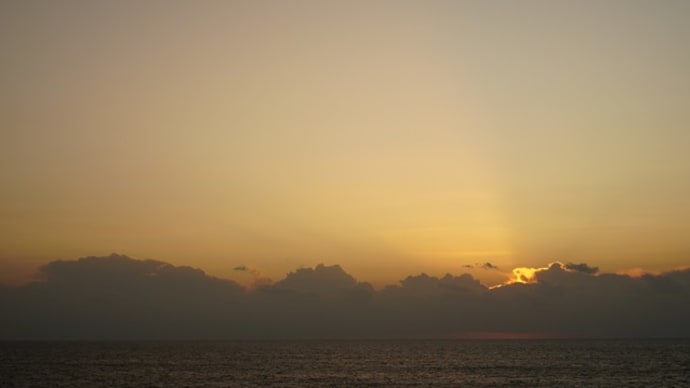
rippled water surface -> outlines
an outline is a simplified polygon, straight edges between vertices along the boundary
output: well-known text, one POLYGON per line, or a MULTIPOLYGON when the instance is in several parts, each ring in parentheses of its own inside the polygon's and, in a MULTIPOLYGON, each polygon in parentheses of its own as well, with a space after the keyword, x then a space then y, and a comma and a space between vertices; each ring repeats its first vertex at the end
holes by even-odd
POLYGON ((274 341, 212 342, 9 342, 0 344, 0 386, 161 386, 283 386, 287 387, 322 386, 459 386, 690 386, 690 340, 631 341, 533 340, 437 341, 274 341))

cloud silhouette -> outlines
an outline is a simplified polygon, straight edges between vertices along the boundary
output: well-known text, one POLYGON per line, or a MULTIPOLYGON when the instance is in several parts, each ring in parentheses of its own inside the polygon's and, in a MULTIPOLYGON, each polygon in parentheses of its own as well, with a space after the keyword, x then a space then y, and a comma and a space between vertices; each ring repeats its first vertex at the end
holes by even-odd
POLYGON ((105 257, 88 257, 73 261, 56 261, 41 267, 39 280, 19 287, 0 286, 0 339, 237 339, 260 338, 436 338, 465 337, 484 332, 488 336, 515 333, 520 336, 617 337, 690 337, 690 269, 637 277, 615 274, 600 274, 588 264, 553 263, 543 268, 525 269, 527 283, 513 283, 490 289, 468 274, 435 277, 424 274, 409 276, 398 283, 376 290, 367 283, 360 282, 337 265, 298 269, 277 282, 246 289, 231 281, 211 277, 199 269, 175 266, 156 260, 138 260, 115 254, 105 257))
POLYGON ((576 263, 568 263, 564 265, 566 269, 577 271, 589 274, 594 274, 598 272, 600 268, 596 267, 592 267, 584 263, 574 264, 576 263))
POLYGON ((499 268, 498 266, 494 265, 493 264, 489 262, 485 262, 485 263, 481 265, 481 268, 488 270, 498 270, 499 268))
POLYGON ((473 269, 475 268, 479 268, 487 270, 497 270, 500 268, 499 267, 489 262, 484 262, 486 263, 475 263, 474 265, 470 264, 463 265, 463 268, 473 269))

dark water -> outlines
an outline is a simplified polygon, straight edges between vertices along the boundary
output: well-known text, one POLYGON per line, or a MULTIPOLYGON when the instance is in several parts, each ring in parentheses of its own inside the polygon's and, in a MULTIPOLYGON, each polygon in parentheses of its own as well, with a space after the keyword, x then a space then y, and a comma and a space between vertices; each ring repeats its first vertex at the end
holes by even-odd
POLYGON ((16 342, 0 343, 0 386, 85 386, 282 386, 286 387, 329 386, 601 386, 609 387, 630 386, 690 386, 690 340, 591 341, 575 340, 493 340, 489 341, 268 341, 246 342, 16 342))

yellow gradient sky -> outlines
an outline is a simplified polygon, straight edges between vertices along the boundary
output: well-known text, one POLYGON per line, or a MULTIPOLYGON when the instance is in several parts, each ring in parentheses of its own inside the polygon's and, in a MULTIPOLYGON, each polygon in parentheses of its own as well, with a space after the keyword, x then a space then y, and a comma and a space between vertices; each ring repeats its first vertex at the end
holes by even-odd
POLYGON ((422 271, 436 275, 465 272, 467 264, 492 262, 504 272, 475 270, 471 273, 490 284, 517 266, 541 266, 555 260, 590 263, 610 272, 633 268, 661 270, 690 264, 690 1, 545 1, 2 1, 0 13, 0 282, 16 282, 47 261, 116 252, 199 267, 214 275, 250 282, 232 267, 246 265, 275 280, 296 267, 338 263, 357 278, 379 285, 422 271))

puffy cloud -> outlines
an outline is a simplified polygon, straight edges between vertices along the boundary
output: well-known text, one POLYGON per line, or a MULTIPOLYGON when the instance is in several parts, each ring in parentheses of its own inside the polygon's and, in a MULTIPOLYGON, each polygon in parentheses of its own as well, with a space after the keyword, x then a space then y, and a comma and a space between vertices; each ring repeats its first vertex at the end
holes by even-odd
POLYGON ((345 272, 339 265, 327 266, 320 264, 313 268, 301 268, 288 274, 286 278, 276 283, 274 288, 281 289, 292 290, 300 292, 314 293, 318 294, 329 293, 337 290, 351 288, 357 284, 356 280, 350 275, 345 272))
POLYGON ((569 278, 568 276, 562 274, 575 272, 587 275, 592 275, 598 272, 598 267, 591 267, 585 263, 577 264, 570 263, 566 264, 557 261, 549 264, 548 266, 536 268, 530 267, 517 267, 512 270, 512 276, 506 284, 523 283, 533 283, 547 281, 556 279, 553 278, 560 278, 557 280, 564 280, 569 278))
MULTIPOLYGON (((600 274, 590 265, 554 262, 544 268, 520 268, 515 270, 513 282, 493 289, 487 288, 469 274, 456 276, 448 274, 440 278, 423 274, 408 277, 395 284, 376 291, 369 284, 360 282, 338 265, 298 269, 279 281, 247 290, 232 281, 211 277, 198 269, 174 266, 160 261, 133 259, 119 254, 106 257, 90 257, 72 261, 56 261, 41 267, 41 280, 18 287, 0 287, 0 311, 4 312, 0 325, 0 339, 77 339, 128 338, 132 339, 257 338, 337 338, 472 337, 479 333, 488 337, 505 335, 542 337, 546 335, 587 337, 690 336, 690 270, 679 270, 661 274, 636 277, 618 274, 600 274)), ((249 267, 239 265, 237 271, 250 271, 249 267)))

